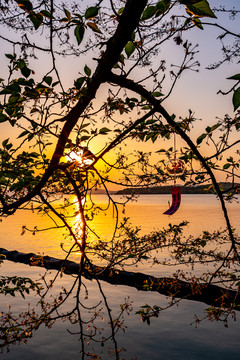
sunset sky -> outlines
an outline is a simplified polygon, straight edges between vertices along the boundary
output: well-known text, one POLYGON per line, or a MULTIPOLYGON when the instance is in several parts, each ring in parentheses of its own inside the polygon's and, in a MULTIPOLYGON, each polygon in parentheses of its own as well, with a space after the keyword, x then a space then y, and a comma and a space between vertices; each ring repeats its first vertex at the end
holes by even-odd
MULTIPOLYGON (((219 60, 222 56, 221 49, 221 42, 215 39, 223 32, 221 30, 210 26, 204 25, 204 32, 196 27, 187 33, 182 35, 184 41, 188 39, 193 44, 199 44, 199 52, 196 56, 196 60, 200 62, 199 72, 185 71, 178 81, 171 95, 163 104, 170 114, 185 117, 188 113, 189 108, 195 113, 195 117, 202 120, 197 121, 191 134, 191 138, 194 140, 203 132, 206 126, 210 126, 217 122, 216 117, 222 118, 226 114, 233 116, 232 94, 225 96, 216 93, 220 90, 228 91, 234 83, 226 78, 239 72, 239 65, 231 63, 226 63, 216 70, 212 71, 206 69, 206 67, 219 60)), ((99 58, 99 53, 97 48, 97 52, 92 52, 87 56, 82 56, 81 59, 71 56, 57 59, 58 69, 66 87, 72 86, 75 78, 79 77, 79 73, 83 73, 83 68, 86 63, 93 72, 97 62, 93 58, 99 58)), ((171 70, 171 64, 178 64, 184 53, 183 47, 177 45, 172 40, 167 43, 153 60, 153 69, 156 68, 160 61, 164 59, 167 61, 167 68, 171 70)), ((235 32, 239 32, 239 13, 234 21, 230 20, 228 13, 218 13, 217 14, 218 19, 209 19, 205 18, 202 22, 213 23, 219 23, 235 32)), ((46 61, 44 56, 40 55, 37 61, 30 59, 30 67, 36 72, 38 80, 51 68, 51 64, 46 61)), ((162 141, 158 141, 153 145, 148 142, 144 144, 133 142, 128 145, 128 151, 132 151, 138 149, 149 151, 155 151, 165 146, 162 141)), ((2 57, 0 73, 0 77, 6 79, 7 77, 7 67, 8 63, 3 54, 8 53, 12 53, 12 46, 0 39, 2 57)), ((5 124, 1 124, 2 128, 0 138, 2 140, 7 137, 18 136, 19 130, 5 124)), ((222 4, 230 8, 235 6, 237 8, 240 2, 236 0, 224 1, 210 0, 209 2, 212 9, 218 7, 222 4)), ((99 104, 106 99, 106 92, 107 86, 103 85, 97 94, 96 100, 96 104, 99 104)), ((167 94, 170 84, 170 77, 167 72, 166 79, 163 85, 162 92, 167 94)), ((16 34, 10 33, 6 28, 2 33, 3 36, 7 36, 11 39, 15 38, 16 34)), ((36 37, 36 42, 43 43, 45 40, 38 30, 36 37)), ((95 152, 105 145, 93 142, 92 147, 95 152)), ((137 80, 140 73, 136 72, 130 76, 137 80)), ((184 145, 180 138, 176 140, 179 147, 184 145)), ((95 2, 83 1, 88 6, 93 6, 95 2)), ((141 69, 141 77, 144 70, 148 74, 149 69, 141 69)), ((149 89, 151 90, 151 83, 149 83, 149 89)), ((172 146, 168 142, 167 147, 172 146)), ((202 150, 208 152, 208 148, 202 150)), ((107 140, 106 136, 103 141, 107 140)))

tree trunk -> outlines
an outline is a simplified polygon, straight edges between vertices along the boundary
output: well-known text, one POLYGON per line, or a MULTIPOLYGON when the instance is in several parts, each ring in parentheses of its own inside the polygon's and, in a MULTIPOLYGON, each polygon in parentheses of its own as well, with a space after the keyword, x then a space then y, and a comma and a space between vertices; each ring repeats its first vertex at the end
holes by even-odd
MULTIPOLYGON (((107 269, 103 267, 93 265, 91 268, 86 266, 81 274, 86 278, 91 280, 97 277, 99 279, 115 285, 123 285, 133 287, 139 290, 152 291, 156 291, 163 295, 175 298, 180 298, 202 302, 212 306, 227 308, 230 307, 239 310, 240 300, 240 294, 236 291, 223 288, 222 287, 210 284, 203 284, 196 282, 188 282, 180 280, 176 278, 164 277, 159 278, 149 275, 137 272, 132 272, 114 269, 107 269)), ((0 247, 0 254, 3 254, 6 259, 11 261, 23 263, 32 266, 38 266, 61 271, 67 274, 74 274, 78 275, 80 270, 79 264, 72 261, 59 259, 46 256, 39 256, 33 253, 23 253, 16 251, 9 251, 0 247)))

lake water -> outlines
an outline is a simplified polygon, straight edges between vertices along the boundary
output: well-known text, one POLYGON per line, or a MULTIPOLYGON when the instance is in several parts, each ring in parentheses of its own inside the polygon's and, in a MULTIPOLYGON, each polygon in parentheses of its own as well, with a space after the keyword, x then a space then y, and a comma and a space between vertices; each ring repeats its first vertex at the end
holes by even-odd
MULTIPOLYGON (((191 301, 181 301, 178 306, 174 306, 161 312, 158 318, 152 318, 150 326, 142 322, 136 313, 143 304, 156 305, 163 307, 167 305, 169 300, 160 294, 140 291, 126 286, 116 286, 101 282, 102 286, 110 307, 113 318, 117 316, 124 301, 132 302, 132 312, 124 317, 124 332, 121 328, 116 337, 118 348, 124 349, 120 354, 120 359, 133 360, 172 360, 189 359, 193 360, 202 359, 225 359, 240 360, 240 322, 229 319, 228 329, 221 322, 210 322, 206 320, 202 322, 195 328, 193 315, 204 316, 205 304, 191 301)), ((168 207, 171 195, 140 195, 137 202, 127 203, 124 216, 131 217, 133 225, 140 225, 143 234, 164 227, 169 223, 178 223, 185 219, 190 222, 186 229, 186 234, 198 235, 203 230, 214 231, 220 227, 225 228, 224 220, 218 200, 212 195, 183 195, 180 209, 171 217, 162 214, 168 207)), ((70 334, 67 330, 73 331, 75 327, 68 322, 57 321, 51 329, 41 327, 26 344, 15 345, 10 348, 10 352, 4 351, 0 358, 4 360, 29 359, 39 360, 44 358, 48 360, 56 359, 65 360, 81 359, 80 353, 81 347, 79 336, 70 334)), ((59 244, 63 241, 63 230, 38 233, 34 236, 29 234, 21 236, 22 224, 32 228, 38 224, 39 229, 43 226, 49 226, 48 220, 43 217, 38 221, 39 216, 20 211, 16 215, 5 220, 0 225, 1 232, 0 247, 26 252, 33 252, 63 258, 63 253, 59 244)), ((5 261, 0 269, 1 275, 11 275, 27 276, 38 280, 40 275, 44 273, 43 269, 5 261)), ((20 297, 13 298, 1 295, 0 311, 6 311, 8 303, 16 313, 27 310, 28 303, 35 304, 38 299, 30 294, 25 301, 20 297)), ((107 214, 101 215, 94 220, 92 226, 97 233, 101 233, 105 237, 110 236, 113 228, 112 208, 107 214)), ((86 305, 95 304, 102 298, 94 281, 83 280, 89 291, 88 299, 82 302, 86 305)), ((139 266, 136 271, 161 276, 168 274, 169 270, 159 266, 150 267, 148 262, 139 266)), ((240 206, 237 201, 228 205, 229 214, 233 227, 240 229, 239 224, 240 206)), ((90 352, 93 347, 97 354, 102 352, 102 359, 109 359, 114 358, 109 355, 113 346, 110 340, 104 347, 91 343, 86 347, 90 352)), ((71 276, 65 275, 55 283, 55 294, 62 286, 69 287, 74 280, 71 276)), ((96 321, 96 325, 103 328, 103 331, 108 332, 108 319, 103 309, 102 315, 96 321)), ((101 195, 95 195, 95 202, 103 206, 107 199, 101 195)), ((74 302, 72 297, 67 305, 70 309, 74 302)), ((52 271, 47 277, 52 278, 56 272, 52 271)), ((72 259, 77 260, 79 255, 75 254, 72 259)), ((87 310, 83 317, 90 316, 87 310)), ((66 246, 71 245, 65 239, 66 246)), ((119 195, 114 199, 120 199, 119 195)))

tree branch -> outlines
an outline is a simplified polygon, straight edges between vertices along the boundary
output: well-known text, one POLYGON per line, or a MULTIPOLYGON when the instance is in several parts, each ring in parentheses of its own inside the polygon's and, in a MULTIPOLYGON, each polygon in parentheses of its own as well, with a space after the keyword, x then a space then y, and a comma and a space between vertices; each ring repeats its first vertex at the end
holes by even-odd
POLYGON ((99 89, 100 85, 106 82, 112 68, 118 61, 121 53, 125 45, 131 38, 132 33, 138 24, 142 13, 147 3, 147 0, 128 0, 121 16, 120 16, 117 28, 113 36, 108 41, 106 45, 106 50, 98 61, 98 65, 92 77, 88 82, 88 86, 86 95, 81 97, 78 102, 64 118, 65 123, 61 132, 54 152, 51 159, 50 164, 40 181, 32 191, 18 200, 4 207, 4 211, 7 213, 13 212, 23 204, 29 201, 39 193, 58 165, 61 157, 63 156, 64 149, 69 136, 77 122, 80 116, 94 98, 98 89, 99 89))
MULTIPOLYGON (((212 306, 228 308, 230 307, 239 311, 240 299, 240 295, 238 291, 231 290, 207 283, 189 282, 183 281, 176 278, 171 278, 165 277, 157 278, 153 276, 137 272, 138 273, 109 268, 92 265, 84 268, 81 275, 88 279, 96 279, 105 281, 111 284, 128 286, 133 287, 139 290, 143 290, 154 291, 173 298, 178 298, 202 302, 212 306)), ((8 261, 18 262, 34 266, 44 267, 50 269, 60 270, 67 274, 72 274, 79 275, 80 265, 72 261, 54 258, 47 256, 40 257, 32 253, 23 253, 16 251, 9 251, 0 247, 0 254, 3 254, 8 261)))
POLYGON ((127 79, 125 76, 117 75, 111 72, 111 73, 108 79, 109 81, 122 87, 124 87, 137 93, 146 98, 153 107, 157 111, 165 118, 168 123, 181 137, 186 142, 202 165, 206 170, 209 175, 214 186, 221 203, 221 205, 227 226, 230 239, 231 239, 232 247, 238 259, 240 258, 237 250, 228 214, 223 196, 212 170, 208 164, 206 160, 200 153, 197 148, 197 147, 189 137, 184 131, 173 119, 170 115, 157 99, 147 90, 140 84, 136 84, 133 80, 127 79))

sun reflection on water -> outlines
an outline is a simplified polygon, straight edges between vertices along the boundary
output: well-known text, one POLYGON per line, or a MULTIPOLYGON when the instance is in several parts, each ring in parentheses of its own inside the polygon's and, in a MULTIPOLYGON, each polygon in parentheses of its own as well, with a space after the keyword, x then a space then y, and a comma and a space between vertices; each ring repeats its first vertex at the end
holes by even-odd
MULTIPOLYGON (((79 210, 76 216, 75 223, 75 224, 74 228, 76 237, 77 244, 81 247, 83 243, 84 229, 83 231, 84 226, 83 215, 79 210)), ((80 255, 83 253, 79 252, 80 255)), ((83 199, 84 201, 86 200, 84 199, 83 199)))

